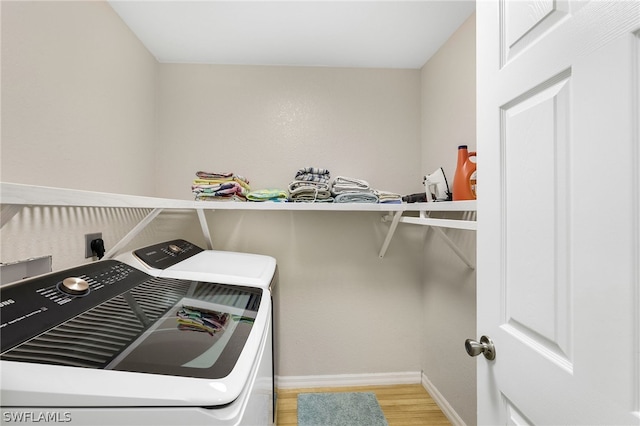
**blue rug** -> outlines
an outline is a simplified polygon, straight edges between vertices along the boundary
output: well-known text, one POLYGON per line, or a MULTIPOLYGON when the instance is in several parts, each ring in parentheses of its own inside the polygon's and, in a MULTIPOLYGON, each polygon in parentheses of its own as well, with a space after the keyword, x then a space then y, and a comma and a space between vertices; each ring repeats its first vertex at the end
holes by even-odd
POLYGON ((297 402, 298 426, 389 426, 374 393, 368 392, 353 392, 339 393, 299 393, 297 402))

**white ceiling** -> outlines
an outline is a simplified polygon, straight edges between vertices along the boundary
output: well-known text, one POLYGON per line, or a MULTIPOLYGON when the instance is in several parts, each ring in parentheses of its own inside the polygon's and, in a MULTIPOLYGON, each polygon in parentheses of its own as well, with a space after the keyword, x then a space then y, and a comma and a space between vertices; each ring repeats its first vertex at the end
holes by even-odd
POLYGON ((242 1, 187 1, 183 0, 163 1, 146 0, 142 1, 109 1, 113 8, 160 63, 187 63, 387 68, 420 68, 475 10, 475 1, 452 0, 322 1, 242 1))

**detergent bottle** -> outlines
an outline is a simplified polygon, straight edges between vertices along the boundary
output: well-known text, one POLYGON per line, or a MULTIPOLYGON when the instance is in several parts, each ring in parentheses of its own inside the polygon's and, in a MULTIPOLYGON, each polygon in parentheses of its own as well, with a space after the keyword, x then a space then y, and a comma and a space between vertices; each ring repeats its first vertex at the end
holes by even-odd
POLYGON ((473 158, 475 161, 476 152, 468 152, 468 148, 467 145, 460 145, 458 148, 458 154, 456 171, 454 176, 453 189, 453 201, 462 200, 476 200, 476 162, 469 159, 473 158))

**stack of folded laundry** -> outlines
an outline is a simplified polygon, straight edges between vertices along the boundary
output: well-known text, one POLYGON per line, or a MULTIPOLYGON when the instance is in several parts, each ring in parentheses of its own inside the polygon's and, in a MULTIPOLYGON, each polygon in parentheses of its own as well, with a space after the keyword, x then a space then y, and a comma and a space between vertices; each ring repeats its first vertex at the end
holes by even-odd
POLYGON ((378 197, 374 191, 370 187, 368 182, 364 180, 341 176, 337 176, 332 185, 331 190, 336 203, 378 203, 378 197))
POLYGON ((196 173, 197 179, 193 180, 192 189, 196 200, 219 201, 246 201, 250 191, 249 181, 244 177, 231 173, 217 173, 200 171, 196 173))
POLYGON ((334 202, 331 195, 330 176, 330 172, 325 168, 307 167, 298 170, 293 181, 289 185, 288 191, 290 200, 296 202, 334 202))
POLYGON ((274 202, 288 202, 288 194, 286 190, 276 189, 261 189, 252 191, 247 194, 247 200, 254 202, 263 202, 267 201, 274 202))
POLYGON ((378 202, 382 204, 402 204, 402 196, 399 194, 386 191, 378 190, 374 190, 374 192, 378 198, 378 202))

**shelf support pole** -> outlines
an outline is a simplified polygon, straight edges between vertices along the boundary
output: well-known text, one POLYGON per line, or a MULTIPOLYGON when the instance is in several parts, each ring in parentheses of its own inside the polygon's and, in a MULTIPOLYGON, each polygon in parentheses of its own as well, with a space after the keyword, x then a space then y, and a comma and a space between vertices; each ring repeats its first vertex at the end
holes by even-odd
POLYGON ((440 236, 444 241, 460 258, 469 268, 475 270, 475 266, 473 262, 466 256, 458 246, 441 228, 437 227, 432 227, 436 233, 436 234, 440 236))
POLYGON ((143 229, 157 217, 163 210, 162 208, 155 208, 142 220, 126 235, 107 252, 104 257, 108 259, 112 258, 118 254, 119 254, 120 250, 133 240, 133 238, 139 234, 143 229))
POLYGON ((203 234, 207 247, 207 249, 211 250, 213 249, 213 245, 209 228, 206 219, 204 209, 196 209, 198 217, 203 234))
POLYGON ((22 210, 22 206, 18 205, 10 204, 4 204, 1 206, 0 217, 0 228, 4 227, 4 225, 10 221, 14 216, 22 210))
POLYGON ((379 258, 383 258, 389 245, 392 238, 396 230, 398 224, 402 215, 402 211, 399 210, 395 212, 388 232, 379 254, 379 258))

